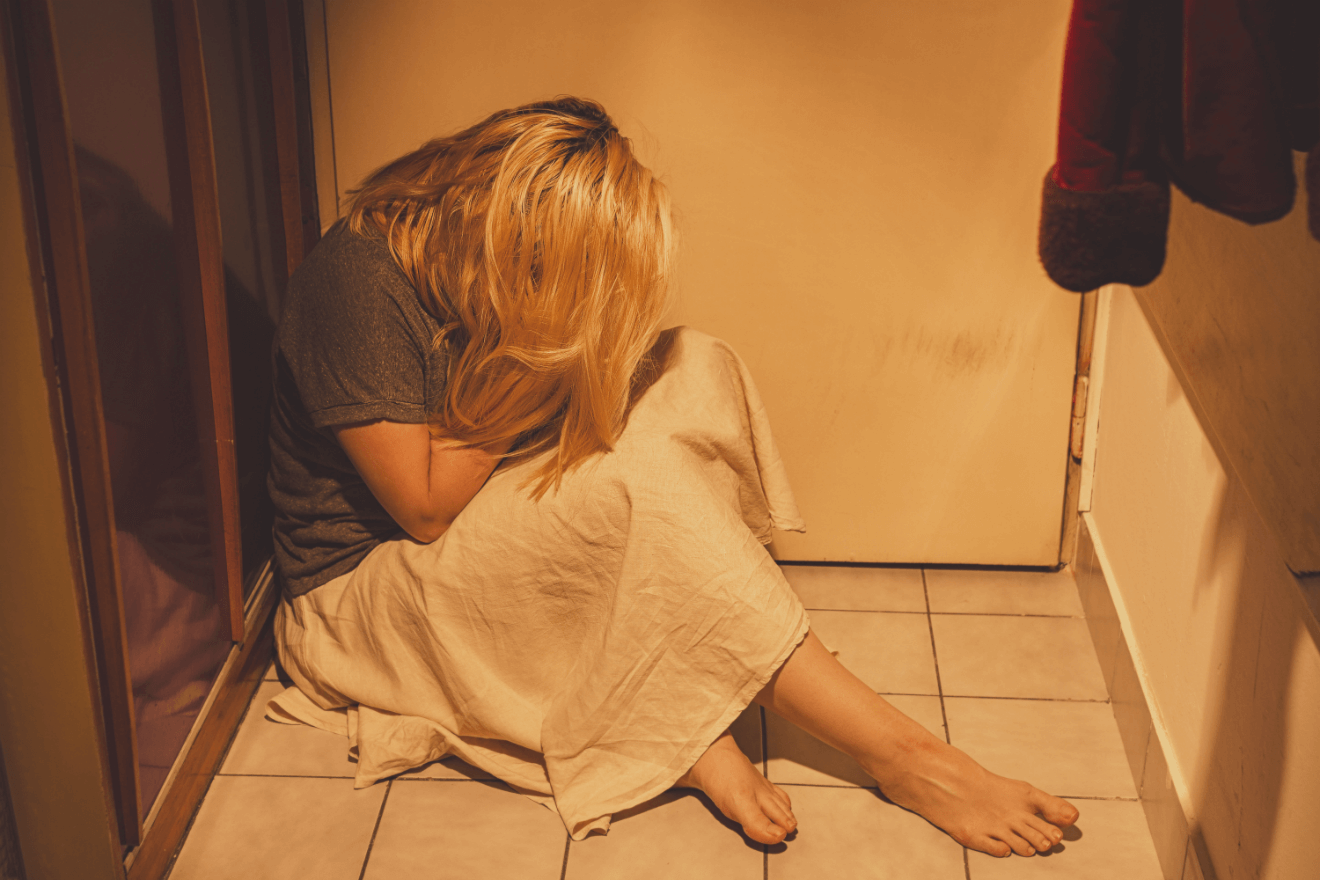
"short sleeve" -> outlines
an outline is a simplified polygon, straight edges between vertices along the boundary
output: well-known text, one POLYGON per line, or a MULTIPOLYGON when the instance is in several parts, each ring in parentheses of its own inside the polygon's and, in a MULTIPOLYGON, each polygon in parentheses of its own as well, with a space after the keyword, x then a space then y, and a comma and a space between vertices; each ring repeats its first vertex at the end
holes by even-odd
POLYGON ((307 415, 315 428, 378 419, 412 423, 424 422, 427 414, 427 373, 435 333, 409 282, 401 273, 383 243, 350 234, 340 226, 331 233, 339 238, 321 253, 313 252, 316 262, 300 268, 290 292, 279 330, 279 349, 288 365, 307 415))

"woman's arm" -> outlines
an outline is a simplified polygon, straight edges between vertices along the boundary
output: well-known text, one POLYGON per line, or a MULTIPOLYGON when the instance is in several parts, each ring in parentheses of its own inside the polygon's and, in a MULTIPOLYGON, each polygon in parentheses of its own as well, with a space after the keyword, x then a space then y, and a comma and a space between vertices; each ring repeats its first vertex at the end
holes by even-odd
POLYGON ((455 448, 432 438, 427 425, 378 420, 332 427, 332 431, 355 467, 382 506, 409 535, 422 543, 430 543, 444 533, 489 477, 505 449, 455 448))

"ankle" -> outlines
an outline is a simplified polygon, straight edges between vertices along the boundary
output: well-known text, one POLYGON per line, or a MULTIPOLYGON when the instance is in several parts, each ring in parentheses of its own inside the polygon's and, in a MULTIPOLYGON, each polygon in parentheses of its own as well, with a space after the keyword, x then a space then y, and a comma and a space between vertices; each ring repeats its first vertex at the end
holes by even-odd
POLYGON ((937 759, 940 752, 948 747, 946 743, 923 728, 892 737, 886 741, 883 748, 875 753, 856 757, 857 761, 869 775, 878 780, 885 779, 891 780, 906 774, 920 772, 918 768, 922 767, 937 759))

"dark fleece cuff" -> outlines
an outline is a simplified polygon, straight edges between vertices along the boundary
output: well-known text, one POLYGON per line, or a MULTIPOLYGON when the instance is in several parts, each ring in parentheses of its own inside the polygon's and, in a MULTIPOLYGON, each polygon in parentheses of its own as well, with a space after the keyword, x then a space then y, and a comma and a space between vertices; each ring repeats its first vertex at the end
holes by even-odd
POLYGON ((1039 255, 1047 274, 1057 285, 1074 292, 1087 292, 1110 282, 1138 286, 1147 285, 1158 276, 1164 263, 1169 211, 1169 187, 1167 183, 1147 181, 1122 185, 1098 192, 1067 190, 1057 185, 1052 167, 1045 178, 1039 238, 1039 255))

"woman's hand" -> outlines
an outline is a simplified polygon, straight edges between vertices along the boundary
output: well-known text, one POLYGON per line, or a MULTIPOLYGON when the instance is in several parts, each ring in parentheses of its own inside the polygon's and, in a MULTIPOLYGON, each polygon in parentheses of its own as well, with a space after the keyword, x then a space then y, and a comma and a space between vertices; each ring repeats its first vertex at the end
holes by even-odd
POLYGON ((378 420, 332 427, 333 433, 355 467, 382 506, 409 535, 423 543, 433 542, 444 533, 485 482, 507 449, 456 448, 451 442, 433 438, 426 424, 411 424, 378 420))

